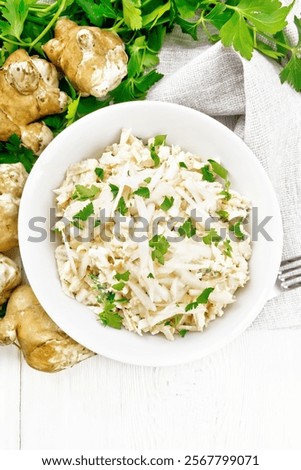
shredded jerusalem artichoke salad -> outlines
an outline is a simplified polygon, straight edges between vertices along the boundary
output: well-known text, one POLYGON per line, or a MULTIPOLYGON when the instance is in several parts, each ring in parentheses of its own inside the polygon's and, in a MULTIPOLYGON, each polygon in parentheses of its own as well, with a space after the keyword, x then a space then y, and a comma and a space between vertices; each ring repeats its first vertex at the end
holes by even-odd
POLYGON ((183 336, 190 331, 202 331, 209 322, 223 315, 225 307, 235 301, 234 294, 239 287, 243 287, 249 279, 248 262, 251 255, 250 238, 243 225, 250 209, 250 202, 230 188, 228 172, 218 161, 204 158, 182 150, 179 146, 166 144, 166 135, 160 135, 149 139, 147 144, 131 134, 131 130, 123 129, 121 135, 120 142, 107 147, 99 159, 88 159, 70 166, 62 185, 56 191, 56 215, 61 218, 55 225, 55 230, 60 233, 62 241, 55 253, 59 274, 64 292, 92 309, 104 325, 119 329, 124 327, 141 335, 147 332, 152 334, 163 333, 167 339, 172 340, 176 334, 183 336))

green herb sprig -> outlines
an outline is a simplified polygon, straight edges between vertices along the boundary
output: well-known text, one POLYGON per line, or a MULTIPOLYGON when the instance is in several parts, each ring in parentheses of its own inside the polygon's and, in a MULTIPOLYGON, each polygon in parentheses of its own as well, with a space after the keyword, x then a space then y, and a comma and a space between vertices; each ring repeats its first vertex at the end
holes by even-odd
POLYGON ((97 300, 102 305, 103 309, 99 314, 99 318, 103 325, 111 327, 115 329, 121 329, 122 323, 123 318, 118 312, 116 304, 117 300, 115 298, 115 293, 107 290, 107 287, 99 283, 97 276, 91 274, 90 277, 94 283, 96 289, 98 293, 97 300))
MULTIPOLYGON (((14 49, 23 48, 30 52, 45 57, 42 47, 53 35, 55 25, 60 16, 65 16, 79 24, 96 26, 118 33, 124 42, 129 59, 127 76, 116 89, 111 92, 105 100, 100 101, 93 97, 81 97, 65 79, 61 82, 61 87, 72 97, 66 113, 46 117, 45 122, 56 135, 73 122, 86 114, 114 103, 144 99, 152 86, 164 76, 156 70, 159 60, 159 54, 166 35, 177 25, 181 28, 182 32, 197 40, 202 29, 212 43, 220 41, 227 47, 232 47, 245 59, 250 60, 255 50, 281 65, 280 82, 287 82, 298 91, 301 91, 301 18, 294 17, 298 38, 294 44, 285 33, 288 17, 294 2, 284 7, 279 0, 170 0, 166 1, 158 0, 88 0, 57 0, 50 4, 41 3, 37 0, 0 0, 0 67, 14 49)), ((16 160, 26 164, 26 169, 30 170, 34 159, 25 154, 22 146, 12 155, 5 145, 1 145, 1 162, 12 163, 16 160)), ((154 148, 152 154, 155 167, 161 163, 154 148)), ((229 198, 230 193, 225 189, 225 199, 229 198)))

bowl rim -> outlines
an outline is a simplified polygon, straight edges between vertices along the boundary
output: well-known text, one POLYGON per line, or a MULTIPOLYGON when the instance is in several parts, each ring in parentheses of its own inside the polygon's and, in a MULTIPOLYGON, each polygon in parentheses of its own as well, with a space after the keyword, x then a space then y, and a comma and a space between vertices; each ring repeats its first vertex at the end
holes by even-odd
MULTIPOLYGON (((278 201, 270 179, 259 161, 254 154, 242 140, 228 128, 213 118, 197 110, 174 103, 148 100, 144 101, 135 101, 117 104, 102 108, 87 115, 77 121, 60 133, 45 149, 35 164, 27 180, 20 203, 18 227, 19 233, 19 245, 24 268, 31 286, 37 298, 47 313, 59 327, 75 340, 105 357, 116 360, 120 362, 146 366, 167 366, 186 363, 199 359, 221 348, 232 341, 250 325, 258 315, 269 297, 277 277, 277 272, 281 261, 283 237, 282 221, 278 201), (162 106, 173 112, 179 111, 191 114, 192 119, 200 117, 206 122, 210 123, 214 122, 214 126, 238 144, 243 147, 248 154, 253 157, 253 162, 263 181, 273 207, 273 214, 276 218, 278 229, 278 237, 275 243, 274 258, 272 262, 272 269, 273 273, 269 275, 268 281, 254 302, 253 315, 246 316, 229 334, 207 347, 204 353, 201 348, 189 353, 183 358, 162 357, 158 360, 152 357, 141 357, 131 354, 120 354, 115 351, 95 351, 95 347, 83 338, 78 332, 66 325, 63 318, 51 312, 50 303, 41 291, 35 275, 30 269, 30 255, 27 249, 28 244, 25 235, 24 226, 28 223, 27 210, 32 194, 31 184, 39 177, 42 168, 51 158, 51 151, 63 143, 71 136, 81 130, 82 125, 96 122, 99 117, 100 121, 106 113, 113 113, 132 108, 142 109, 155 108, 159 110, 162 106)), ((83 160, 91 157, 85 156, 83 160)))

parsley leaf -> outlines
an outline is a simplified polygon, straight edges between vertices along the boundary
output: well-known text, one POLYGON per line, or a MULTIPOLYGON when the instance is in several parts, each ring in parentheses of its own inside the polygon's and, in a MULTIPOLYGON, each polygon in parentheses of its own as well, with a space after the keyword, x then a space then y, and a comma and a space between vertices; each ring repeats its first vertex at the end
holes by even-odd
POLYGON ((25 21, 29 12, 29 2, 25 2, 25 0, 10 0, 5 2, 5 6, 1 10, 2 15, 7 21, 7 23, 1 21, 1 34, 5 36, 12 36, 20 40, 20 37, 23 31, 25 21))
POLYGON ((153 145, 155 146, 158 146, 165 145, 167 135, 158 135, 154 137, 154 141, 153 145))
POLYGON ((291 58, 280 74, 280 78, 282 83, 286 81, 292 85, 294 86, 297 91, 301 91, 301 58, 296 55, 298 54, 292 54, 291 58))
POLYGON ((161 5, 156 8, 152 9, 152 11, 148 14, 143 16, 142 20, 143 26, 144 27, 148 26, 149 24, 156 25, 158 21, 166 12, 170 10, 170 1, 169 1, 165 4, 161 5))
POLYGON ((199 23, 197 21, 195 22, 191 22, 186 20, 179 16, 177 16, 174 21, 181 27, 182 32, 188 34, 195 40, 199 39, 197 35, 199 23))
POLYGON ((185 312, 187 312, 197 308, 199 304, 207 304, 207 303, 209 299, 209 295, 213 292, 214 288, 210 287, 209 288, 205 288, 201 294, 197 297, 196 301, 190 303, 186 305, 185 310, 185 312))
POLYGON ((110 92, 110 96, 113 98, 115 103, 130 101, 137 99, 144 99, 146 96, 148 91, 151 87, 153 85, 164 76, 152 69, 150 72, 137 77, 132 77, 130 76, 121 82, 119 86, 110 92))
POLYGON ((180 331, 179 329, 179 334, 181 337, 185 337, 185 336, 188 332, 189 331, 185 329, 181 329, 180 331))
POLYGON ((76 219, 72 221, 71 224, 77 228, 77 229, 82 230, 83 228, 83 227, 79 220, 76 219))
POLYGON ((154 167, 158 167, 160 164, 160 159, 156 151, 155 152, 155 148, 153 145, 150 150, 151 154, 151 157, 154 163, 154 167))
POLYGON ((28 173, 30 172, 33 166, 36 161, 37 157, 32 150, 28 149, 22 145, 20 138, 14 133, 7 142, 0 142, 0 163, 9 163, 9 164, 21 162, 28 173))
POLYGON ((123 195, 119 200, 116 210, 119 211, 120 214, 124 216, 128 211, 128 206, 127 208, 123 195))
POLYGON ((215 181, 215 177, 211 171, 209 165, 206 165, 202 167, 201 170, 203 180, 210 182, 214 182, 215 181))
POLYGON ((113 285, 112 284, 112 288, 118 291, 121 291, 125 286, 125 282, 120 282, 118 283, 117 283, 113 285))
POLYGON ((230 239, 229 241, 228 239, 224 241, 223 246, 224 250, 223 251, 224 255, 230 257, 232 256, 232 247, 230 241, 230 239))
POLYGON ((187 236, 187 238, 189 238, 193 237, 196 233, 196 229, 192 222, 191 218, 190 218, 186 220, 183 225, 179 227, 178 232, 180 235, 181 236, 187 236))
POLYGON ((94 185, 90 187, 91 188, 80 185, 75 185, 75 191, 73 195, 72 194, 72 199, 76 199, 82 201, 89 199, 92 199, 97 196, 100 192, 100 188, 99 188, 94 185))
POLYGON ((151 177, 147 177, 149 178, 145 178, 144 180, 148 185, 151 181, 151 177))
POLYGON ((113 8, 111 4, 110 0, 102 0, 100 4, 96 4, 96 3, 89 0, 74 0, 83 10, 92 24, 100 27, 102 26, 104 18, 116 18, 116 13, 113 8))
POLYGON ((223 26, 220 31, 220 35, 222 42, 225 46, 233 46, 235 50, 239 52, 243 57, 249 60, 252 58, 253 48, 253 40, 250 29, 249 29, 243 16, 236 11, 235 11, 231 17, 223 26))
POLYGON ((190 18, 194 16, 197 9, 198 8, 199 0, 175 0, 175 4, 178 10, 182 17, 186 18, 190 18))
POLYGON ((113 328, 116 329, 121 329, 122 325, 122 317, 114 310, 116 306, 113 302, 112 304, 106 301, 105 305, 105 309, 100 313, 99 314, 99 318, 103 324, 104 326, 108 326, 113 328))
POLYGON ((111 191, 113 195, 113 201, 116 198, 119 191, 119 187, 113 184, 109 184, 111 191))
POLYGON ((103 180, 104 176, 104 170, 102 168, 98 167, 94 169, 95 173, 100 180, 103 180))
POLYGON ((67 122, 67 126, 71 125, 77 118, 77 110, 79 105, 80 99, 81 98, 79 94, 77 97, 77 98, 72 100, 68 105, 66 117, 67 122))
POLYGON ((149 273, 147 277, 148 278, 154 279, 154 275, 151 273, 149 273))
POLYGON ((284 29, 287 24, 286 18, 294 3, 284 8, 282 4, 279 0, 271 0, 262 2, 262 0, 241 0, 237 6, 238 13, 249 21, 258 31, 271 34, 275 34, 279 31, 284 29))
POLYGON ((282 83, 286 81, 292 85, 297 91, 301 91, 301 19, 294 16, 294 22, 297 28, 298 33, 299 37, 297 44, 292 50, 292 54, 290 59, 280 74, 280 78, 282 83))
POLYGON ((203 242, 207 245, 209 245, 213 243, 214 242, 218 242, 222 240, 222 237, 215 231, 217 230, 213 228, 209 230, 209 231, 206 235, 202 237, 203 242))
POLYGON ((128 270, 123 273, 117 273, 114 277, 116 280, 121 281, 128 281, 129 279, 130 273, 128 270))
POLYGON ((257 0, 242 0, 236 5, 226 5, 227 8, 233 11, 232 16, 224 24, 220 30, 220 36, 222 41, 225 46, 233 46, 235 50, 239 52, 246 59, 251 59, 254 46, 254 42, 252 34, 254 27, 258 32, 267 33, 272 35, 284 29, 287 23, 286 18, 293 4, 284 8, 279 0, 271 0, 267 1, 257 0))
POLYGON ((164 211, 168 211, 172 206, 174 202, 174 198, 171 196, 170 198, 166 196, 165 196, 163 201, 160 206, 160 208, 164 211))
POLYGON ((197 308, 198 306, 198 302, 194 301, 196 302, 192 302, 186 305, 185 310, 185 312, 188 312, 192 310, 197 308))
POLYGON ((122 0, 123 10, 123 14, 124 20, 126 24, 129 28, 133 30, 137 30, 141 28, 142 26, 141 4, 141 0, 122 0))
POLYGON ((224 190, 219 193, 220 195, 224 196, 224 199, 228 201, 232 198, 230 197, 232 197, 230 192, 229 191, 230 185, 230 181, 226 181, 224 190))
POLYGON ((229 230, 234 233, 235 237, 238 239, 243 240, 245 239, 245 235, 244 234, 241 230, 240 225, 242 222, 242 220, 240 220, 235 223, 229 226, 229 230))
POLYGON ((229 217, 229 213, 227 211, 223 210, 217 210, 216 213, 221 219, 223 221, 227 221, 229 217))
POLYGON ((228 176, 228 172, 224 167, 214 160, 210 159, 208 161, 210 162, 212 169, 216 175, 220 176, 221 178, 226 180, 228 176))
POLYGON ((87 205, 81 210, 76 214, 73 216, 73 220, 76 219, 78 219, 82 221, 86 221, 90 216, 94 214, 94 209, 93 204, 92 202, 87 205))
POLYGON ((131 46, 129 46, 130 58, 128 65, 128 77, 135 77, 140 74, 143 73, 144 69, 154 67, 159 64, 159 59, 157 51, 152 49, 149 44, 149 42, 144 35, 136 38, 131 46))
POLYGON ((151 254, 153 260, 157 260, 160 264, 164 265, 164 256, 167 252, 170 245, 166 238, 162 235, 155 235, 149 242, 149 246, 154 249, 153 250, 151 254))
POLYGON ((209 287, 209 288, 204 289, 202 293, 198 296, 196 300, 198 303, 199 304, 206 304, 208 301, 209 295, 213 292, 214 288, 209 287))
POLYGON ((182 168, 188 169, 187 165, 183 162, 179 162, 179 167, 182 168))
POLYGON ((144 198, 149 198, 150 196, 150 192, 148 188, 146 187, 142 187, 140 188, 139 188, 135 191, 132 193, 134 194, 144 198))
POLYGON ((108 291, 105 286, 100 284, 96 275, 90 275, 90 279, 91 278, 95 285, 95 289, 98 291, 97 302, 101 303, 103 307, 103 311, 99 313, 99 318, 101 322, 102 322, 104 326, 108 326, 117 329, 121 329, 122 323, 123 318, 119 314, 115 302, 118 302, 115 299, 115 293, 108 291))

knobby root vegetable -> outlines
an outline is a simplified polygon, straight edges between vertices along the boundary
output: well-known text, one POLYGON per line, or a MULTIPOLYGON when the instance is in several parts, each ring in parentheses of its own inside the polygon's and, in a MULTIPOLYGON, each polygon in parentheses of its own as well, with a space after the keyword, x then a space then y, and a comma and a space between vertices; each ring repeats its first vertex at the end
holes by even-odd
POLYGON ((127 56, 124 50, 124 44, 117 34, 111 31, 106 30, 102 30, 96 27, 80 26, 68 19, 62 18, 57 23, 55 29, 55 38, 46 43, 43 48, 48 57, 56 66, 60 68, 77 90, 81 92, 82 96, 92 95, 96 97, 103 97, 111 90, 118 86, 127 73, 127 56))
POLYGON ((17 264, 9 258, 0 253, 0 306, 6 302, 10 295, 13 289, 18 286, 21 282, 21 271, 17 264))
POLYGON ((30 286, 23 285, 14 290, 8 302, 5 318, 0 319, 0 345, 6 345, 14 343, 19 345, 25 359, 30 366, 38 370, 46 372, 54 372, 62 370, 72 366, 85 359, 95 354, 77 343, 63 332, 48 316, 39 303, 30 286))
POLYGON ((6 251, 18 245, 18 212, 21 195, 28 175, 21 163, 14 164, 0 164, 0 252, 6 251))
POLYGON ((53 137, 51 130, 42 122, 35 122, 48 115, 63 112, 67 105, 68 98, 66 94, 59 89, 58 74, 55 66, 47 61, 36 56, 30 57, 24 49, 19 49, 10 55, 0 70, 0 141, 7 141, 12 134, 17 134, 21 139, 24 145, 33 150, 35 154, 39 155, 48 144, 53 137))

